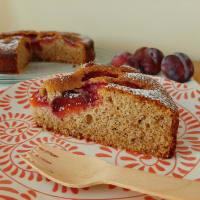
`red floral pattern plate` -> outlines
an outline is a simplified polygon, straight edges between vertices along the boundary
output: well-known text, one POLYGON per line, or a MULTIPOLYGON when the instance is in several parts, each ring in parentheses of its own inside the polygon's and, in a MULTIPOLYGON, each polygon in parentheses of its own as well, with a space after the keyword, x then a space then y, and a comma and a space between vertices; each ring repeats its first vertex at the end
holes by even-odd
POLYGON ((129 153, 125 151, 104 146, 82 140, 78 140, 73 138, 56 135, 50 132, 44 131, 37 127, 32 117, 29 102, 29 98, 40 86, 43 81, 49 77, 31 80, 19 83, 5 90, 0 92, 0 199, 10 200, 23 199, 27 200, 42 199, 54 200, 55 199, 93 199, 106 200, 110 199, 115 200, 123 199, 148 200, 158 200, 159 198, 130 191, 126 189, 117 187, 110 185, 103 185, 94 187, 79 189, 66 187, 49 180, 35 171, 22 160, 19 157, 19 155, 28 152, 40 142, 49 144, 57 147, 77 154, 94 156, 105 160, 113 164, 160 174, 199 181, 200 175, 200 90, 188 88, 186 85, 170 81, 166 79, 156 78, 167 90, 174 99, 178 106, 180 115, 180 122, 178 132, 178 141, 175 156, 171 159, 159 159, 134 153, 129 153))

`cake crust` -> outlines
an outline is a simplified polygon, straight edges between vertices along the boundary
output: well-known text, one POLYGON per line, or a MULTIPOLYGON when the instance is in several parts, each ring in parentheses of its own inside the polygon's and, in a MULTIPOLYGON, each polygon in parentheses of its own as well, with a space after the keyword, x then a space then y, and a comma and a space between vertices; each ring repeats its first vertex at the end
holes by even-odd
POLYGON ((137 73, 138 71, 133 68, 129 68, 128 66, 122 66, 119 68, 114 67, 116 66, 108 65, 100 65, 93 62, 89 62, 80 66, 80 67, 75 73, 71 73, 63 76, 61 77, 56 77, 52 79, 50 79, 44 82, 42 87, 45 88, 50 98, 59 95, 61 95, 61 93, 67 90, 70 90, 74 88, 78 88, 82 86, 83 82, 82 80, 84 77, 85 76, 91 72, 101 72, 105 71, 115 75, 120 76, 121 73, 129 72, 133 72, 137 73))

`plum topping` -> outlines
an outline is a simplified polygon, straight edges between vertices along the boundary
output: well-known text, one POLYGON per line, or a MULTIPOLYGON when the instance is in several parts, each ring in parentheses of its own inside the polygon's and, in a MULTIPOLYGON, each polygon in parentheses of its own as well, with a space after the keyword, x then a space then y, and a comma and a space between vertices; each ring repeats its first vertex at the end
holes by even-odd
POLYGON ((134 57, 133 55, 128 52, 122 52, 117 54, 113 57, 113 58, 111 62, 111 64, 118 67, 122 65, 127 65, 137 69, 139 69, 139 65, 137 61, 134 57))
POLYGON ((31 49, 38 51, 42 51, 43 50, 42 46, 41 46, 39 41, 35 40, 36 41, 32 41, 31 44, 31 49))
POLYGON ((62 95, 54 98, 50 104, 48 101, 47 94, 42 95, 38 92, 34 93, 30 101, 33 106, 39 106, 43 107, 46 106, 50 106, 52 110, 53 113, 57 116, 62 118, 63 117, 69 113, 74 113, 79 112, 86 109, 91 106, 95 106, 101 103, 100 98, 98 95, 97 91, 101 86, 106 85, 108 84, 104 82, 98 82, 96 83, 87 83, 81 88, 76 89, 72 90, 68 90, 63 92, 62 95))
POLYGON ((25 44, 25 48, 29 51, 31 51, 31 47, 30 43, 26 42, 25 44))
POLYGON ((63 92, 62 96, 57 97, 51 102, 51 106, 53 113, 57 115, 59 117, 63 117, 68 113, 72 113, 79 112, 86 109, 87 107, 92 106, 98 105, 100 99, 99 98, 97 91, 102 85, 106 85, 106 83, 102 83, 98 82, 99 83, 88 83, 80 89, 70 90, 63 92))
POLYGON ((65 110, 67 108, 69 109, 73 107, 77 107, 83 105, 85 105, 87 103, 88 99, 84 93, 84 95, 81 93, 77 91, 73 90, 68 90, 63 93, 62 96, 57 97, 53 100, 51 104, 52 110, 54 112, 59 112, 65 110))
POLYGON ((192 76, 194 72, 194 67, 192 62, 188 56, 182 53, 175 53, 175 54, 164 57, 161 64, 161 69, 164 75, 168 78, 175 81, 183 83, 184 82, 188 81, 192 76))
POLYGON ((142 48, 137 49, 135 53, 134 52, 134 57, 138 62, 139 63, 141 72, 147 74, 154 75, 159 73, 161 69, 161 62, 163 58, 164 57, 162 52, 159 50, 155 48, 142 47, 142 48))
POLYGON ((82 81, 86 81, 90 79, 90 78, 101 77, 105 76, 110 77, 116 78, 119 76, 117 74, 113 74, 106 71, 92 71, 88 73, 82 78, 82 81))
POLYGON ((30 100, 31 104, 35 106, 48 106, 47 94, 46 96, 46 94, 44 95, 40 95, 40 93, 39 92, 35 92, 32 96, 30 100))
POLYGON ((37 37, 37 34, 31 33, 32 34, 28 34, 26 35, 25 33, 25 36, 31 38, 29 39, 33 39, 37 37))

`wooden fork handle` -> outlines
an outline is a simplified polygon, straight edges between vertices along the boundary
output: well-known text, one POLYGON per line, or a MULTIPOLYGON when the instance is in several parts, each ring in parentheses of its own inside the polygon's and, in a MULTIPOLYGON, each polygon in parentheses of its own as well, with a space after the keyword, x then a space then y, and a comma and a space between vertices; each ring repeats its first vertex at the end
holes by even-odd
POLYGON ((141 171, 137 171, 132 169, 125 168, 112 166, 111 169, 108 174, 108 178, 105 182, 105 183, 110 184, 129 189, 135 191, 152 195, 171 200, 199 200, 200 198, 200 182, 196 181, 185 180, 177 178, 149 173, 141 171))

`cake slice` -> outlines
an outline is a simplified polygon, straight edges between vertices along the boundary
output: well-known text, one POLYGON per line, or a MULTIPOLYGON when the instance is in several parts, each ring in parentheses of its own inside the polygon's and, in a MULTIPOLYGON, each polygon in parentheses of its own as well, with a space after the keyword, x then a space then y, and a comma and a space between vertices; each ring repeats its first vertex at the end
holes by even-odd
POLYGON ((15 36, 7 38, 1 39, 0 40, 0 72, 5 73, 18 73, 27 65, 31 58, 31 53, 30 42, 31 42, 29 38, 25 37, 26 38, 19 36, 15 36))
POLYGON ((84 138, 101 144, 119 148, 132 152, 136 152, 163 158, 169 158, 174 154, 176 143, 176 138, 179 120, 178 117, 178 111, 176 106, 172 99, 160 84, 149 76, 136 72, 135 70, 125 66, 118 67, 101 65, 90 63, 81 67, 76 72, 60 77, 58 77, 45 81, 42 86, 32 97, 30 101, 34 118, 38 125, 46 129, 62 134, 79 138, 84 138))

